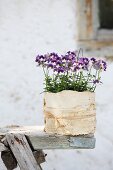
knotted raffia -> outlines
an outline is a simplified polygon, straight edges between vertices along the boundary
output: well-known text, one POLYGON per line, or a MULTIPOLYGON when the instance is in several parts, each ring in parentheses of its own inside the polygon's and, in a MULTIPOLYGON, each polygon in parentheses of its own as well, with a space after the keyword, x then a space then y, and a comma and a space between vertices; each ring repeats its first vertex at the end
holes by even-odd
POLYGON ((95 93, 89 92, 79 92, 67 90, 57 93, 48 93, 50 92, 45 93, 44 100, 44 106, 45 126, 45 131, 49 133, 54 133, 64 135, 80 135, 93 133, 95 132, 96 120, 95 101, 95 93))

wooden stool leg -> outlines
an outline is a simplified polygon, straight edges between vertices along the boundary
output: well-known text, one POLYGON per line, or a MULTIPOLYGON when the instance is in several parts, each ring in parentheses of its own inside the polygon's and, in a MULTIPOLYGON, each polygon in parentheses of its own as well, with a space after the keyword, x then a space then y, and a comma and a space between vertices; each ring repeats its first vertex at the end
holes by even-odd
POLYGON ((13 134, 9 133, 11 134, 7 134, 6 137, 8 143, 16 159, 21 170, 41 170, 43 169, 39 166, 41 165, 38 165, 33 155, 32 151, 24 134, 19 134, 11 133, 13 134))

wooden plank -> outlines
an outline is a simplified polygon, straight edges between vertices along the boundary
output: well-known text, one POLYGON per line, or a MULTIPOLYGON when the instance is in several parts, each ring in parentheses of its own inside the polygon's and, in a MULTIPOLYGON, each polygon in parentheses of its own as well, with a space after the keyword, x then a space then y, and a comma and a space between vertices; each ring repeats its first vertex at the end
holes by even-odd
POLYGON ((91 149, 95 148, 95 138, 93 137, 87 138, 89 137, 77 137, 61 136, 56 135, 52 136, 49 135, 48 137, 46 136, 47 137, 41 136, 31 136, 30 134, 29 138, 32 144, 35 149, 43 149, 41 148, 46 149, 91 149))
POLYGON ((76 20, 77 30, 77 40, 89 40, 94 39, 93 24, 93 0, 76 0, 76 12, 77 16, 76 20))
POLYGON ((69 143, 69 137, 67 136, 49 135, 47 136, 48 135, 44 136, 30 135, 29 134, 29 138, 35 150, 36 149, 43 149, 41 148, 46 149, 68 149, 70 148, 69 143))
POLYGON ((14 133, 16 134, 10 133, 6 135, 6 138, 11 149, 18 163, 21 170, 41 170, 41 168, 37 163, 34 157, 29 145, 25 136, 23 135, 25 134, 14 133))
POLYGON ((95 139, 93 135, 74 136, 65 136, 53 134, 48 134, 45 132, 44 131, 44 127, 42 126, 28 126, 24 127, 12 128, 8 130, 6 134, 11 134, 9 133, 16 134, 23 134, 27 136, 31 142, 35 150, 39 149, 91 149, 95 148, 95 139), (73 145, 72 137, 76 142, 73 145))
MULTIPOLYGON (((97 54, 100 50, 100 49, 106 51, 108 51, 109 47, 111 50, 113 46, 113 41, 106 41, 108 40, 101 41, 103 40, 99 41, 95 40, 93 41, 89 41, 85 40, 87 41, 78 41, 77 43, 78 49, 80 47, 86 50, 86 51, 97 50, 97 54)), ((103 55, 107 57, 106 58, 110 56, 112 54, 109 54, 105 52, 105 55, 103 55)))
POLYGON ((74 137, 70 137, 70 146, 73 147, 80 148, 89 149, 89 148, 93 149, 94 147, 95 139, 92 137, 93 138, 89 137, 83 137, 85 138, 80 137, 76 138, 74 137))
POLYGON ((68 136, 52 134, 44 132, 44 127, 42 126, 30 126, 26 127, 22 127, 14 129, 11 133, 20 133, 20 132, 26 135, 30 140, 35 150, 39 149, 91 149, 95 148, 95 139, 93 135, 91 134, 87 135, 75 136, 68 136), (78 141, 78 143, 73 146, 71 146, 71 137, 72 137, 76 140, 74 141, 78 141), (83 145, 80 143, 84 143, 84 142, 81 141, 86 141, 85 144, 83 145), (90 139, 90 144, 89 142, 90 139))

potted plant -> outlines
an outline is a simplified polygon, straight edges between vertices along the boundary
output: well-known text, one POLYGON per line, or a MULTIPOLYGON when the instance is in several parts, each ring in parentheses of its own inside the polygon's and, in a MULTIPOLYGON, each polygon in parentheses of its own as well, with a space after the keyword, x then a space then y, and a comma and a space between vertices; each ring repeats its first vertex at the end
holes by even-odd
POLYGON ((44 96, 44 107, 45 127, 45 131, 49 133, 54 133, 64 135, 80 135, 93 133, 95 132, 96 122, 95 98, 95 91, 97 84, 102 84, 100 75, 102 71, 106 71, 106 66, 107 68, 106 62, 102 60, 98 60, 94 58, 87 58, 80 55, 80 51, 76 51, 72 52, 70 51, 63 55, 59 55, 55 53, 50 53, 43 55, 37 55, 36 60, 37 65, 42 67, 44 74, 45 78, 44 85, 45 83, 44 91, 45 95, 44 96))

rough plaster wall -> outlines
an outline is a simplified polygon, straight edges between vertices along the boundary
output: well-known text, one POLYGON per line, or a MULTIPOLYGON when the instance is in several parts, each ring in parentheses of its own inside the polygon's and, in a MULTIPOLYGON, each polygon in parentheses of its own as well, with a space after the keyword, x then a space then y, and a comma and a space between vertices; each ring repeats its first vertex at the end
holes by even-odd
POLYGON ((37 53, 42 53, 50 51, 56 51, 64 52, 67 50, 75 48, 75 43, 74 38, 75 34, 74 13, 74 0, 71 1, 67 0, 29 0, 0 0, 0 89, 1 103, 0 108, 2 116, 2 119, 0 119, 0 125, 13 124, 35 124, 42 123, 42 114, 40 111, 41 106, 40 105, 41 96, 43 96, 38 94, 42 91, 42 73, 36 69, 34 60, 37 53))

